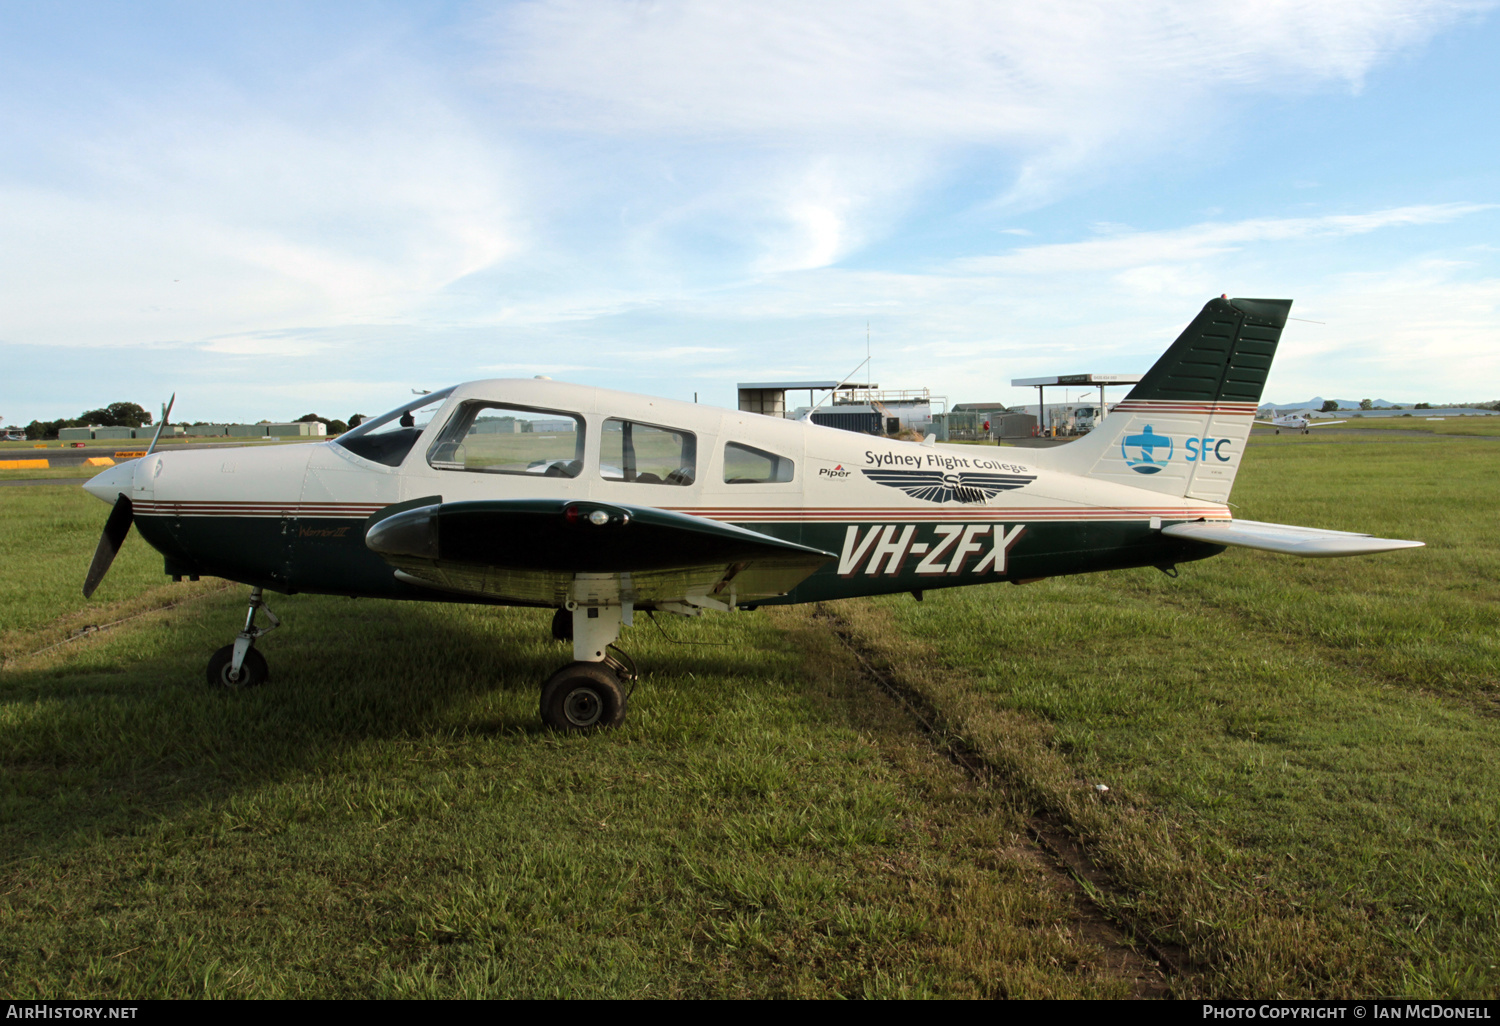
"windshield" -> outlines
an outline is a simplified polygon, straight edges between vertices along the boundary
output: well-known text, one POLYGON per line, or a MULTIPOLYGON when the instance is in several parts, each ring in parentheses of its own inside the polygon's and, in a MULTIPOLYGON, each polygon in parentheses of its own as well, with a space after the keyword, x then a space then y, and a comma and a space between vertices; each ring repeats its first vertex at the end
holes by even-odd
POLYGON ((423 431, 455 388, 450 387, 417 398, 381 416, 363 421, 359 426, 338 437, 334 442, 361 457, 388 466, 399 466, 423 431))

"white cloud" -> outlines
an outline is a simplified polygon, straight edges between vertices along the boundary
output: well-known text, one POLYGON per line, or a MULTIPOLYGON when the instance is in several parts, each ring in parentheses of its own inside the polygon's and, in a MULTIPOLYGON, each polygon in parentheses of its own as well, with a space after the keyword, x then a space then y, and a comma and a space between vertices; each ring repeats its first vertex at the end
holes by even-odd
POLYGON ((679 346, 669 346, 661 348, 636 351, 623 351, 613 354, 619 358, 638 361, 650 361, 732 353, 736 351, 733 347, 679 346))
POLYGON ((1045 4, 999 4, 986 0, 897 0, 808 4, 791 0, 710 3, 664 2, 601 5, 580 0, 538 0, 502 8, 489 25, 494 80, 524 96, 539 123, 605 134, 771 139, 824 152, 869 148, 872 142, 900 149, 980 143, 1013 148, 1021 163, 1007 202, 1033 205, 1056 191, 1058 176, 1086 169, 1102 156, 1114 164, 1187 128, 1203 132, 1202 114, 1214 96, 1256 90, 1287 91, 1332 84, 1357 91, 1373 66, 1491 4, 1488 0, 1194 0, 1150 0, 1126 5, 1108 0, 1060 0, 1045 4))
POLYGON ((83 140, 68 135, 25 141, 70 168, 65 180, 0 178, 0 261, 0 320, 10 341, 111 346, 206 339, 209 350, 233 351, 222 337, 273 332, 288 324, 383 324, 424 315, 455 282, 513 256, 526 245, 527 230, 508 153, 430 97, 403 95, 393 82, 358 99, 379 111, 331 109, 327 98, 278 111, 268 97, 253 106, 230 94, 199 96, 168 116, 143 100, 121 104, 112 126, 83 140))
POLYGON ((998 4, 981 0, 899 0, 808 4, 787 0, 701 4, 676 2, 600 5, 577 0, 543 0, 504 8, 493 21, 491 39, 503 63, 493 73, 503 80, 540 90, 556 98, 538 114, 608 131, 809 132, 893 132, 916 137, 947 136, 980 139, 1068 134, 1080 121, 1103 123, 1112 111, 1182 89, 1222 84, 1244 87, 1335 79, 1356 87, 1374 63, 1489 4, 1431 0, 1273 0, 1269 2, 1152 0, 1128 5, 1102 0, 1062 0, 1044 5, 998 4))
POLYGON ((1121 226, 1107 226, 1104 237, 1080 242, 1024 247, 996 256, 956 261, 954 269, 985 273, 1017 273, 1038 275, 1123 269, 1136 274, 1153 269, 1151 265, 1198 261, 1243 249, 1251 244, 1360 235, 1391 227, 1447 223, 1470 214, 1494 208, 1495 204, 1452 203, 1410 206, 1360 214, 1293 218, 1258 218, 1229 223, 1210 222, 1169 230, 1133 232, 1121 226))

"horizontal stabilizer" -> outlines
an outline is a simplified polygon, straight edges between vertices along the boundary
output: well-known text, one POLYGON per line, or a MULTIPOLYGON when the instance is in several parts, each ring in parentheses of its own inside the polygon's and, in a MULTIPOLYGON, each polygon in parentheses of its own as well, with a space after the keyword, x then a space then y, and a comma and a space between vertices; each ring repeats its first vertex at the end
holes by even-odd
POLYGON ((1328 557, 1362 555, 1424 546, 1424 542, 1378 538, 1363 534, 1266 523, 1238 519, 1230 521, 1201 521, 1177 524, 1163 528, 1161 534, 1219 545, 1244 547, 1304 557, 1328 557))

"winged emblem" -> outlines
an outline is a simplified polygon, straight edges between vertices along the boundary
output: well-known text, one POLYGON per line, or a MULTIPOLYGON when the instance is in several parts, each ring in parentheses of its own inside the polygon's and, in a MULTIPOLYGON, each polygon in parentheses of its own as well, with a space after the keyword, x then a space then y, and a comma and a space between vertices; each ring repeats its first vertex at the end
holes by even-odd
POLYGON ((868 478, 880 484, 900 489, 915 498, 942 503, 953 501, 964 503, 982 503, 1001 492, 1020 488, 1036 479, 1036 475, 985 473, 957 473, 938 470, 892 470, 878 469, 862 471, 868 478))

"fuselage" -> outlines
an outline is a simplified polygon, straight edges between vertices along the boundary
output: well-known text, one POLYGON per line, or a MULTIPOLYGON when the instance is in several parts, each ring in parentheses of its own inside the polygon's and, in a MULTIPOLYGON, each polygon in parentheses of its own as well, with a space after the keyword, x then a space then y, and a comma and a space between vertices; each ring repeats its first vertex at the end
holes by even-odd
POLYGON ((325 443, 156 453, 106 472, 86 486, 106 502, 127 494, 141 535, 164 555, 168 574, 217 576, 279 591, 456 601, 493 601, 435 592, 398 579, 387 562, 364 545, 369 518, 390 508, 497 499, 579 499, 664 509, 727 523, 826 551, 837 557, 776 602, 798 602, 1143 566, 1169 566, 1221 552, 1220 547, 1161 535, 1164 524, 1230 517, 1224 503, 1182 497, 1056 469, 1054 450, 915 443, 855 434, 802 422, 544 380, 486 380, 452 388, 428 423, 402 427, 399 419, 325 443))

